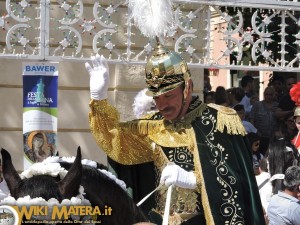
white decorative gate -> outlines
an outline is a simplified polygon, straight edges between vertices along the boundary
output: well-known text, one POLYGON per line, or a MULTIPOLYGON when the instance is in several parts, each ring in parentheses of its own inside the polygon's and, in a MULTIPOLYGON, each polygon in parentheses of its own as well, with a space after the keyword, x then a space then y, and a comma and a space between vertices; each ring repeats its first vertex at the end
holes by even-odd
MULTIPOLYGON (((300 71, 299 66, 300 55, 299 51, 300 35, 299 31, 300 21, 300 3, 295 1, 253 0, 230 0, 216 1, 192 0, 186 1, 174 0, 174 9, 178 20, 176 33, 161 42, 178 52, 188 61, 191 67, 201 67, 256 70, 291 71, 300 71)), ((155 45, 155 40, 150 40, 142 36, 132 23, 129 10, 127 6, 127 1, 59 0, 55 1, 45 0, 36 1, 26 0, 0 0, 0 58, 20 58, 36 60, 56 60, 87 61, 92 54, 98 52, 105 55, 111 63, 143 64, 155 45)))

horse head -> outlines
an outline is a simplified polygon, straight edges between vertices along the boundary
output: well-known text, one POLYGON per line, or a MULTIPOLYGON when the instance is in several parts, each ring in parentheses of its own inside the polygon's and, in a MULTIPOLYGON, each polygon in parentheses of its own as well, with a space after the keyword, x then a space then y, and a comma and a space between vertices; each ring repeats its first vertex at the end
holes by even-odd
POLYGON ((33 199, 40 197, 47 201, 55 198, 60 204, 65 199, 71 199, 72 197, 81 196, 88 201, 92 207, 104 208, 108 206, 113 210, 113 214, 109 216, 98 215, 97 219, 101 220, 101 224, 112 225, 131 225, 138 222, 144 222, 148 220, 140 209, 129 196, 126 191, 125 183, 106 171, 104 166, 92 161, 94 166, 87 164, 81 160, 81 150, 79 146, 77 152, 74 162, 64 161, 64 157, 55 157, 49 158, 42 162, 36 163, 19 175, 13 165, 11 156, 8 151, 2 148, 1 152, 3 163, 3 175, 12 196, 16 199, 28 196, 33 199), (36 173, 33 168, 36 166, 45 168, 45 172, 38 169, 36 173), (56 171, 63 171, 58 174, 64 173, 62 177, 57 175, 56 171), (80 186, 84 188, 84 193, 80 190, 80 186), (54 159, 59 161, 53 162, 54 159), (58 166, 53 168, 52 165, 58 166), (52 167, 55 171, 51 171, 52 167))
POLYGON ((54 198, 60 201, 67 198, 70 198, 77 195, 81 180, 82 175, 81 152, 80 146, 78 147, 77 154, 76 158, 73 164, 70 168, 66 176, 61 180, 57 177, 54 177, 46 175, 37 175, 30 178, 22 179, 21 178, 13 165, 12 160, 10 153, 6 150, 2 148, 1 152, 3 164, 3 176, 7 184, 11 194, 15 199, 29 195, 31 198, 40 197, 44 198, 45 200, 49 200, 50 198, 54 198))

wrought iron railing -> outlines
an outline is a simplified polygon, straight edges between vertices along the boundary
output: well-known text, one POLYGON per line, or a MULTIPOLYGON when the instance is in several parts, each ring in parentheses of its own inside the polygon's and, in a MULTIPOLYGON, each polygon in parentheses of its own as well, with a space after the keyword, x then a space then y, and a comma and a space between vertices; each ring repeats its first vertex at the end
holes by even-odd
MULTIPOLYGON (((165 45, 181 54, 188 62, 191 67, 201 67, 254 70, 300 71, 299 66, 300 55, 299 51, 300 35, 299 30, 300 22, 299 18, 300 4, 295 1, 247 0, 235 0, 211 1, 197 0, 182 1, 177 0, 173 2, 177 23, 177 30, 170 37, 160 41, 165 45)), ((127 1, 102 1, 60 0, 55 1, 43 0, 38 1, 22 0, 0 0, 0 43, 0 58, 20 58, 36 60, 56 60, 86 61, 89 57, 97 52, 103 54, 108 58, 110 63, 144 64, 157 42, 144 37, 133 24, 127 1)))

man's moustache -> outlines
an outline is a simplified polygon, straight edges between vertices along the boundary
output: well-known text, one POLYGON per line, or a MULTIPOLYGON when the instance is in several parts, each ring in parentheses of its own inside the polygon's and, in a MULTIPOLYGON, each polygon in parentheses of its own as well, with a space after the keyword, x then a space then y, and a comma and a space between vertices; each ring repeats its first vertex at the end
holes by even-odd
POLYGON ((161 113, 167 113, 171 111, 172 111, 172 107, 168 107, 168 108, 163 109, 165 110, 160 110, 161 113))

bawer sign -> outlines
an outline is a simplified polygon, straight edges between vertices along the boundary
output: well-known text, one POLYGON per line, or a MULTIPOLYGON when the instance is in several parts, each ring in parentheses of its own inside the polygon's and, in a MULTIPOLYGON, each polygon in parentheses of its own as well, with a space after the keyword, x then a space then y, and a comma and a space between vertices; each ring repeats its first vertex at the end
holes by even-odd
MULTIPOLYGON (((97 206, 94 207, 90 206, 81 206, 83 205, 75 206, 57 206, 53 205, 55 206, 51 206, 52 211, 51 213, 51 217, 47 217, 52 219, 52 221, 57 220, 67 220, 69 219, 71 215, 80 216, 90 216, 93 218, 97 218, 98 215, 106 216, 110 216, 112 213, 112 208, 107 206, 105 206, 104 210, 101 211, 99 207, 97 206)), ((16 206, 11 206, 17 211, 19 219, 22 220, 23 216, 25 216, 26 220, 32 220, 33 215, 34 216, 48 216, 49 212, 49 207, 47 206, 20 206, 22 207, 16 206)))
POLYGON ((26 66, 25 67, 25 71, 28 72, 53 72, 53 74, 56 70, 56 67, 55 66, 51 66, 37 65, 28 66, 30 65, 26 66))

